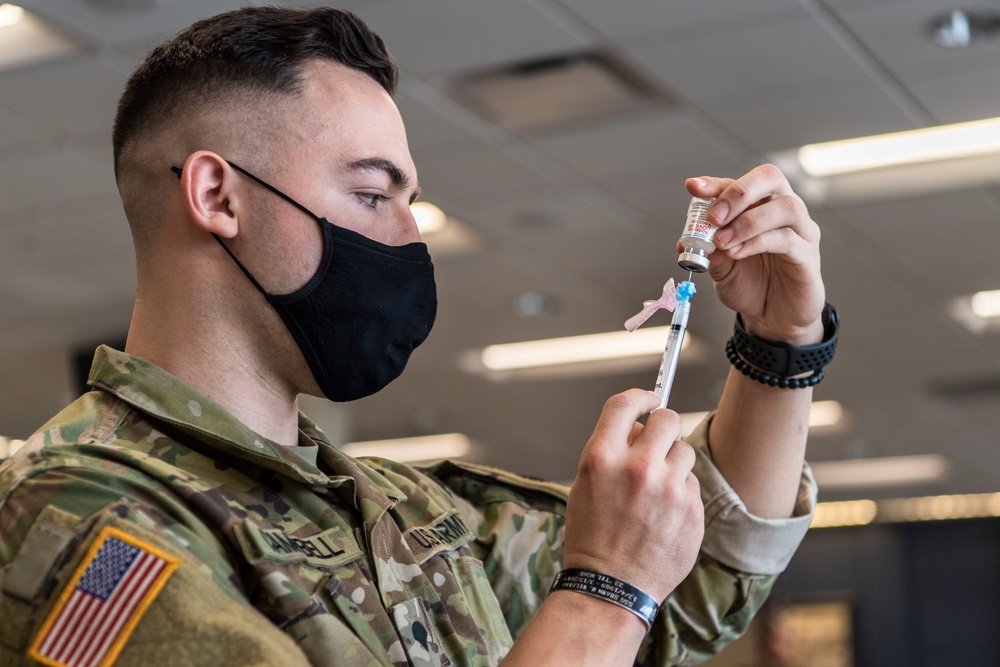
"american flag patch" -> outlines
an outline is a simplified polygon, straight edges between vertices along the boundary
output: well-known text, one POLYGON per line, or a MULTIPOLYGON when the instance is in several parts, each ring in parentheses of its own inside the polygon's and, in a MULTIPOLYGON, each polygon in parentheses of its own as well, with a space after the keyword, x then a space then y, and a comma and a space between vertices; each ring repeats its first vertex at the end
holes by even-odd
POLYGON ((100 532, 46 620, 29 650, 29 656, 38 662, 55 667, 105 667, 113 662, 150 604, 181 561, 113 527, 106 527, 100 532))

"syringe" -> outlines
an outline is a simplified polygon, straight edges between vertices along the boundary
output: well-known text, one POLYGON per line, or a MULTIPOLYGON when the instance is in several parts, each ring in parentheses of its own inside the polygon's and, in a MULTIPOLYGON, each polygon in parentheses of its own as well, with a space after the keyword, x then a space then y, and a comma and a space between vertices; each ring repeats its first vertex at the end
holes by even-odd
POLYGON ((668 337, 658 373, 654 391, 661 399, 660 408, 666 407, 677 367, 691 309, 690 299, 696 291, 695 284, 688 279, 677 286, 677 304, 675 308, 669 329, 668 337))

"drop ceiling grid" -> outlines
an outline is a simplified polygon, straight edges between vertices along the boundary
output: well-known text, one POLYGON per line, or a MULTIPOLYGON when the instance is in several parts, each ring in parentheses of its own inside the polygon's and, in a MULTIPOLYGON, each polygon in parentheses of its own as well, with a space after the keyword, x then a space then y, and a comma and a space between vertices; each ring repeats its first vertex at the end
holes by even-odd
POLYGON ((565 132, 535 140, 535 145, 582 175, 597 179, 606 176, 649 172, 684 165, 690 165, 692 161, 720 159, 726 155, 709 135, 687 116, 675 113, 651 113, 632 116, 585 130, 565 132))
POLYGON ((624 42, 636 37, 656 35, 661 39, 671 39, 678 34, 697 34, 724 26, 768 21, 789 11, 800 12, 801 8, 795 0, 756 0, 749 2, 742 0, 716 0, 710 3, 693 0, 678 0, 668 3, 657 0, 631 0, 627 6, 604 0, 550 0, 556 4, 561 5, 599 32, 615 41, 624 42))
POLYGON ((195 21, 221 12, 240 8, 246 4, 237 0, 173 0, 153 3, 151 7, 133 9, 114 9, 115 2, 106 2, 107 8, 101 8, 101 0, 94 2, 82 2, 78 0, 18 0, 20 5, 70 34, 76 35, 95 45, 114 45, 123 41, 150 39, 160 42, 172 36, 195 21))
POLYGON ((823 84, 809 83, 771 95, 750 97, 735 104, 730 100, 707 102, 704 109, 716 122, 764 156, 773 152, 793 149, 806 144, 912 129, 916 126, 909 117, 874 80, 866 79, 857 81, 823 84))
POLYGON ((407 0, 407 2, 373 6, 363 12, 364 19, 381 34, 397 59, 418 74, 452 73, 499 65, 581 49, 589 45, 576 34, 527 2, 520 0, 497 2, 490 0, 407 0))
POLYGON ((995 69, 997 60, 1000 56, 1000 42, 995 41, 974 45, 966 50, 943 47, 934 42, 928 33, 929 21, 962 6, 950 0, 910 0, 910 1, 845 10, 841 14, 843 21, 884 66, 904 82, 913 77, 921 77, 931 73, 936 76, 957 75, 971 71, 995 69))
POLYGON ((919 280, 918 286, 926 285, 927 293, 923 296, 939 302, 951 297, 1000 286, 1000 266, 997 262, 997 250, 1000 246, 1000 216, 993 203, 981 189, 912 197, 904 200, 880 202, 841 208, 837 211, 856 233, 856 243, 867 243, 894 259, 898 265, 907 267, 912 277, 919 280))
POLYGON ((809 85, 831 85, 868 81, 868 75, 825 29, 808 16, 793 14, 780 20, 747 26, 734 26, 704 34, 696 32, 668 40, 653 38, 634 40, 622 45, 626 52, 650 72, 661 79, 669 88, 699 106, 707 108, 713 101, 733 103, 746 98, 752 103, 756 99, 809 85))
POLYGON ((906 86, 913 94, 933 115, 940 123, 956 123, 1000 116, 1000 66, 1000 55, 994 55, 991 59, 991 67, 984 69, 972 69, 968 71, 951 72, 943 75, 917 74, 906 77, 906 86))

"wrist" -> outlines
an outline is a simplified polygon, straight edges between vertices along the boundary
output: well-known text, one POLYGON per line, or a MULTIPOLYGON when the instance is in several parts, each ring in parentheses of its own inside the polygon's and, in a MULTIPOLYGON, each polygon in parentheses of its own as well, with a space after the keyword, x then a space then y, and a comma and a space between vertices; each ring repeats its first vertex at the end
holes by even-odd
POLYGON ((804 388, 813 386, 823 379, 825 366, 832 361, 837 344, 839 329, 839 314, 829 303, 822 310, 821 322, 823 331, 819 342, 801 345, 779 340, 767 339, 748 331, 741 315, 737 314, 732 338, 726 344, 726 354, 731 364, 739 371, 752 380, 775 387, 786 388, 804 388))
POLYGON ((804 326, 788 327, 780 329, 773 329, 769 327, 759 318, 753 318, 738 314, 743 324, 744 330, 748 333, 759 338, 766 340, 786 343, 795 346, 801 346, 812 345, 820 342, 824 339, 825 329, 822 314, 812 322, 804 326))
POLYGON ((639 617, 628 610, 594 596, 587 595, 571 590, 550 590, 545 605, 556 608, 569 617, 586 624, 593 628, 602 628, 613 627, 619 629, 623 639, 633 638, 639 640, 648 632, 647 626, 639 617))
POLYGON ((550 591, 564 591, 577 593, 596 598, 631 612, 644 623, 647 629, 651 629, 659 608, 658 602, 646 592, 625 581, 599 571, 581 568, 565 568, 556 575, 550 591))

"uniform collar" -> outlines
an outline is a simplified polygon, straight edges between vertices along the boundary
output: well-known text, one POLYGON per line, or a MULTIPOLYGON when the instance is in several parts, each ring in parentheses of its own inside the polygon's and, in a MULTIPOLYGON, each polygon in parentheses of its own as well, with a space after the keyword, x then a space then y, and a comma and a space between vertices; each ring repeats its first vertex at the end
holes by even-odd
POLYGON ((96 351, 88 382, 94 388, 107 392, 137 409, 176 428, 217 450, 310 485, 337 486, 352 482, 359 496, 371 496, 379 506, 388 507, 407 498, 400 489, 360 461, 355 460, 336 448, 311 420, 299 412, 299 447, 291 448, 277 444, 251 430, 211 399, 159 367, 138 357, 102 345, 96 351), (317 467, 319 458, 328 463, 334 474, 328 476, 317 467))

